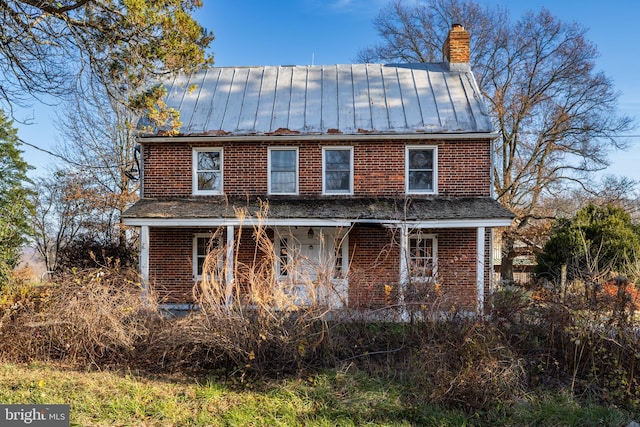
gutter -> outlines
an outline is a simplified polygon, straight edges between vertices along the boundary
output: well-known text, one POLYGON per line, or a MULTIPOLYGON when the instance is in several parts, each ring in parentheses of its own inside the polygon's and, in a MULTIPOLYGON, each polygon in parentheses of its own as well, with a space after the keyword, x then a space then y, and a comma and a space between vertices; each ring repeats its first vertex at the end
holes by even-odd
POLYGON ((192 142, 196 141, 201 142, 214 142, 218 141, 229 142, 234 142, 241 141, 252 142, 257 141, 261 142, 270 141, 334 141, 355 140, 360 141, 403 140, 456 140, 479 139, 496 139, 500 134, 496 132, 476 132, 474 133, 437 133, 393 134, 344 134, 340 133, 332 134, 310 134, 262 135, 206 135, 198 134, 179 136, 137 136, 137 141, 142 144, 147 142, 156 143, 177 143, 192 142))

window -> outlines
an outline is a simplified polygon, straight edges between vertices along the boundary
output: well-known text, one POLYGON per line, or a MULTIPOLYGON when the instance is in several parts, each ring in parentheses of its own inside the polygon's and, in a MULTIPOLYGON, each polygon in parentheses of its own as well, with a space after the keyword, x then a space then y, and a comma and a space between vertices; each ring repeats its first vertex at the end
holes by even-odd
POLYGON ((335 279, 342 279, 346 278, 346 272, 348 267, 345 262, 347 260, 348 252, 348 236, 343 236, 335 239, 334 244, 334 266, 332 278, 335 279))
POLYGON ((222 149, 200 148, 193 148, 193 194, 222 194, 222 159, 223 161, 222 149))
POLYGON ((409 236, 409 261, 408 259, 409 274, 412 279, 424 280, 434 278, 435 274, 436 248, 436 240, 434 235, 418 234, 409 236))
POLYGON ((291 267, 291 261, 292 263, 290 252, 289 254, 288 239, 286 238, 280 238, 278 242, 279 244, 278 250, 279 254, 278 259, 278 270, 280 276, 288 276, 288 273, 291 267))
POLYGON ((269 194, 297 194, 298 190, 298 152, 297 148, 269 148, 268 166, 269 170, 268 176, 269 182, 269 194))
POLYGON ((328 194, 351 194, 353 185, 353 150, 349 147, 332 147, 323 149, 323 193, 328 194))
POLYGON ((209 270, 214 269, 214 274, 218 273, 221 269, 222 265, 222 248, 221 239, 213 238, 211 234, 194 234, 193 251, 193 256, 194 278, 198 280, 202 279, 203 272, 205 268, 205 262, 208 254, 214 251, 217 251, 218 261, 216 266, 206 266, 209 270))
POLYGON ((406 184, 408 193, 435 193, 437 181, 437 152, 435 147, 415 146, 417 147, 407 147, 406 156, 406 184))

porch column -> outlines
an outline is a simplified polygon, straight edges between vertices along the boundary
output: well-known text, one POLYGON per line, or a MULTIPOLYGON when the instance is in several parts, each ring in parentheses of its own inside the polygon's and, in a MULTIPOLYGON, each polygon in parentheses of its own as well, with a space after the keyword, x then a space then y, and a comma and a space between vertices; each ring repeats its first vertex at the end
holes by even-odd
POLYGON ((478 315, 483 316, 484 314, 484 304, 485 276, 484 272, 485 260, 485 227, 477 227, 477 234, 476 274, 477 288, 477 311, 478 315))
POLYGON ((400 227, 400 285, 399 303, 402 308, 402 318, 408 318, 408 314, 404 305, 404 295, 409 279, 408 262, 408 228, 406 224, 402 224, 400 227))
POLYGON ((225 281, 225 293, 226 305, 228 306, 231 304, 233 295, 234 269, 234 251, 235 247, 234 226, 232 225, 228 225, 226 231, 226 240, 225 281))
POLYGON ((142 286, 142 293, 143 300, 147 300, 149 289, 148 290, 149 278, 149 226, 141 226, 140 229, 139 246, 140 244, 139 264, 142 286))

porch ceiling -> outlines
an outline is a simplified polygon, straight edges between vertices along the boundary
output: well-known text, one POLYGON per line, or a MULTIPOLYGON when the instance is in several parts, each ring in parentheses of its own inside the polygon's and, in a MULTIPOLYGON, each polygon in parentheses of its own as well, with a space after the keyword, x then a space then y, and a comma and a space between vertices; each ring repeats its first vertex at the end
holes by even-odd
POLYGON ((290 198, 274 197, 269 199, 247 198, 234 200, 223 198, 186 198, 164 199, 142 199, 123 214, 123 219, 189 219, 224 218, 229 219, 237 217, 237 210, 246 210, 246 215, 254 218, 260 215, 271 220, 278 219, 315 219, 361 221, 410 221, 459 220, 511 220, 515 216, 495 200, 486 197, 468 198, 409 198, 405 199, 383 198, 290 198))

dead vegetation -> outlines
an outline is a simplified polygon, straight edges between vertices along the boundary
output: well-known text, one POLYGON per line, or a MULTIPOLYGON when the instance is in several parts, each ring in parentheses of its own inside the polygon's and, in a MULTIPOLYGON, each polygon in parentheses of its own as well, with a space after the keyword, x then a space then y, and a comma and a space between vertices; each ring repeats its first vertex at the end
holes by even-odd
MULTIPOLYGON (((247 286, 227 286, 225 264, 218 262, 225 246, 210 251, 205 262, 203 281, 193 288, 199 309, 178 317, 165 315, 159 308, 151 288, 143 292, 136 272, 112 263, 93 270, 71 271, 48 285, 36 287, 18 281, 0 291, 0 361, 9 362, 53 361, 83 369, 129 369, 157 373, 184 373, 222 376, 240 384, 259 378, 305 375, 325 369, 354 370, 406 384, 406 399, 413 402, 427 402, 473 410, 521 400, 534 386, 562 389, 612 402, 638 403, 638 335, 632 299, 623 292, 607 291, 596 307, 579 303, 581 299, 552 293, 533 293, 518 289, 505 289, 496 295, 493 314, 484 320, 453 310, 445 312, 439 300, 447 297, 435 288, 405 295, 411 311, 403 312, 398 304, 369 311, 352 311, 336 303, 332 280, 316 280, 303 299, 275 277, 273 259, 258 256, 252 265, 235 264, 234 280, 247 286)), ((258 228, 254 230, 264 253, 275 253, 271 240, 258 228)), ((396 298, 390 290, 388 298, 396 298)))

